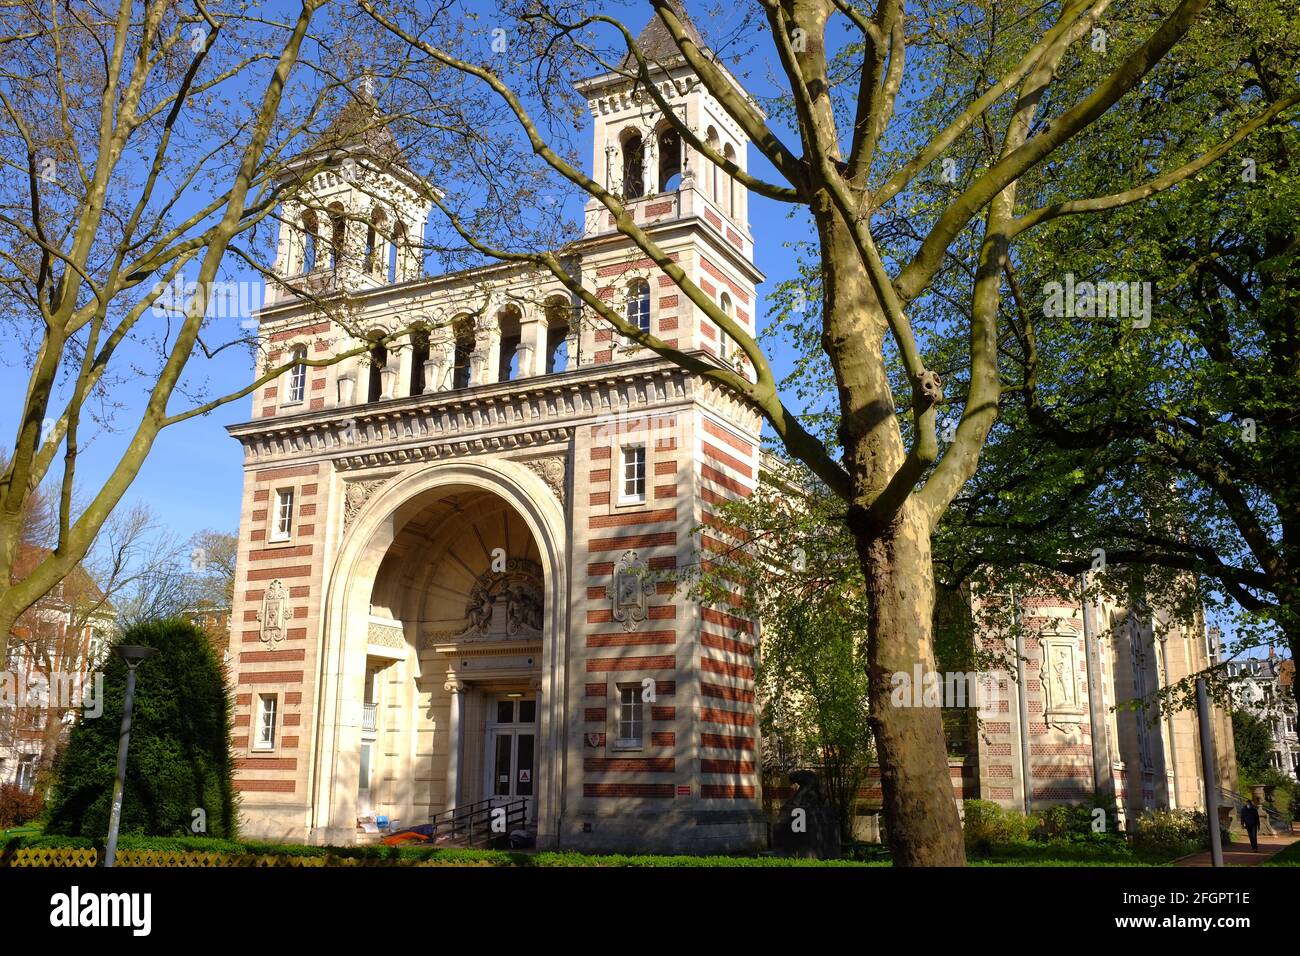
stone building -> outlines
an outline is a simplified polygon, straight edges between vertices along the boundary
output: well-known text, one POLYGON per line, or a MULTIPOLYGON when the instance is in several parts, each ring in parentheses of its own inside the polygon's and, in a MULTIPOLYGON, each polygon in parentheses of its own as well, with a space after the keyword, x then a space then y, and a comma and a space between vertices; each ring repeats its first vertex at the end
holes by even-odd
POLYGON ((1236 706, 1261 720, 1268 726, 1272 742, 1270 758, 1275 769, 1293 778, 1300 778, 1300 741, 1297 736, 1297 709, 1293 688, 1295 669, 1294 660, 1278 658, 1271 647, 1268 657, 1238 660, 1227 664, 1229 674, 1235 679, 1233 694, 1236 706))
MULTIPOLYGON (((978 795, 1015 809, 1034 810, 1055 804, 1114 800, 1124 823, 1135 818, 1143 808, 1204 809, 1205 795, 1197 716, 1192 708, 1162 714, 1151 696, 1218 661, 1218 651, 1203 623, 1185 627, 1160 610, 1125 608, 1103 600, 1084 603, 1058 595, 1007 595, 995 599, 1009 602, 1023 634, 1019 649, 1011 637, 990 631, 980 636, 985 649, 1003 655, 1009 666, 991 706, 998 712, 985 714, 966 762, 978 765, 978 795)), ((1212 707, 1217 787, 1235 791, 1237 773, 1230 714, 1216 703, 1212 707)))
MULTIPOLYGON (((258 320, 264 365, 365 347, 387 332, 419 326, 401 340, 324 368, 300 365, 257 391, 250 420, 229 429, 243 447, 245 474, 230 654, 245 834, 284 840, 350 842, 360 822, 383 816, 409 824, 488 801, 523 804, 540 846, 723 850, 762 844, 753 684, 756 632, 751 622, 692 603, 665 576, 697 558, 698 535, 717 503, 749 491, 757 479, 760 420, 723 391, 647 351, 630 347, 579 305, 553 274, 508 263, 426 278, 409 238, 424 235, 430 195, 360 93, 298 169, 329 159, 283 207, 275 273, 258 320)), ((592 173, 624 196, 635 219, 723 309, 752 330, 758 282, 744 190, 683 143, 645 95, 612 73, 580 83, 594 125, 592 173)), ((603 207, 591 203, 569 269, 641 327, 708 361, 722 362, 719 331, 615 229, 603 207)), ((640 42, 660 63, 658 87, 688 124, 745 167, 747 138, 672 51, 655 18, 640 42)))

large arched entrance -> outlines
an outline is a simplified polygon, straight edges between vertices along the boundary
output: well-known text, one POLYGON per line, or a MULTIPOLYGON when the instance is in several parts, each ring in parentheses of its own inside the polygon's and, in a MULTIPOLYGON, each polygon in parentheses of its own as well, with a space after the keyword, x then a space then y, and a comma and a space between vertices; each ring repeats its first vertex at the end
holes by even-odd
POLYGON ((385 482, 348 525, 328 590, 313 777, 312 834, 317 841, 351 839, 359 818, 383 815, 407 825, 426 822, 433 814, 487 800, 522 801, 542 843, 551 841, 558 829, 567 598, 566 546, 561 508, 547 485, 525 465, 505 460, 430 466, 385 482))

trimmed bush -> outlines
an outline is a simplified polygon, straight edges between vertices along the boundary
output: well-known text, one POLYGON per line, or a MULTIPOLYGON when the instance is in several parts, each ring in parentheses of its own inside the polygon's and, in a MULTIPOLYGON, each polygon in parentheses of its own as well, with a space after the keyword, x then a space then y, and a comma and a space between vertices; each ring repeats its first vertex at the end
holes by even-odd
POLYGON ((39 816, 43 809, 43 802, 40 796, 34 793, 29 793, 14 785, 0 785, 0 830, 14 827, 34 819, 39 816))
MULTIPOLYGON (((119 643, 149 645, 159 652, 138 667, 121 833, 157 836, 193 836, 197 810, 205 811, 207 837, 232 838, 236 836, 237 811, 230 746, 231 704, 220 665, 204 632, 187 621, 174 619, 135 625, 123 634, 119 643)), ((104 669, 104 710, 101 718, 80 720, 58 765, 46 833, 101 838, 107 832, 127 674, 126 664, 113 654, 104 669)))

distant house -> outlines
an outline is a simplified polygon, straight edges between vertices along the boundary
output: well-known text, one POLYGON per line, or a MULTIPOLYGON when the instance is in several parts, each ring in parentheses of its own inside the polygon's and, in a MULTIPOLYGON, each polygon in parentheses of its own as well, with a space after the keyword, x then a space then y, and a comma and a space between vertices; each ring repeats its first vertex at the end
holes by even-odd
MULTIPOLYGON (((36 786, 39 774, 51 763, 70 733, 80 709, 68 705, 67 687, 79 687, 102 663, 116 614, 96 581, 80 566, 22 616, 11 632, 0 684, 0 785, 15 784, 30 793, 36 786)), ((44 556, 40 549, 29 548, 21 555, 16 570, 20 578, 44 556)))
POLYGON ((1270 657, 1231 662, 1227 665, 1230 675, 1236 679, 1233 688, 1233 696, 1239 708, 1264 722, 1269 727, 1273 744, 1271 758, 1276 769, 1292 777, 1300 778, 1300 741, 1297 737, 1297 706, 1294 694, 1295 664, 1292 659, 1280 659, 1270 652, 1270 657))

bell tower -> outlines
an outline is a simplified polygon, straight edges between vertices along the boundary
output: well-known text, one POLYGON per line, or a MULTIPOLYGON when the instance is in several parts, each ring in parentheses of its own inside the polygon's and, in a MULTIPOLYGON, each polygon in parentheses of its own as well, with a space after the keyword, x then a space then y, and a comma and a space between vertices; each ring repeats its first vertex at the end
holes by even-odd
MULTIPOLYGON (((752 261, 753 247, 749 229, 747 190, 683 139, 636 76, 637 62, 629 53, 617 71, 580 82, 577 89, 586 96, 594 122, 591 176, 630 205, 638 222, 701 217, 728 235, 752 261)), ((662 21, 655 15, 637 37, 637 45, 649 63, 655 87, 680 120, 702 141, 744 170, 747 166, 748 137, 715 99, 683 57, 662 21)), ((612 220, 598 200, 587 203, 586 237, 594 237, 614 231, 612 220)), ((684 10, 678 12, 685 28, 706 56, 712 55, 684 10)), ((744 90, 719 61, 718 71, 744 96, 744 90)))
POLYGON ((283 205, 274 272, 285 281, 268 291, 278 301, 294 296, 289 287, 295 285, 315 293, 334 290, 360 291, 419 279, 423 270, 420 251, 425 227, 432 209, 429 186, 406 167, 399 147, 367 85, 362 85, 341 109, 316 143, 288 165, 280 180, 297 183, 295 192, 283 205))

